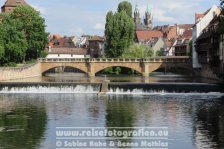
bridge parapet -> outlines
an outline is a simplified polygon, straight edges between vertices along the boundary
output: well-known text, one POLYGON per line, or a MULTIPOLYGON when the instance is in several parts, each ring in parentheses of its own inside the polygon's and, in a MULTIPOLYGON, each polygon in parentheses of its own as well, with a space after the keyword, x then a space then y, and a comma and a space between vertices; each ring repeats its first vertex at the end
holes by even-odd
POLYGON ((42 62, 75 62, 87 62, 94 63, 98 62, 102 63, 106 62, 110 63, 118 62, 120 63, 125 62, 123 63, 130 62, 146 62, 155 63, 159 62, 166 63, 172 63, 176 62, 180 63, 187 63, 191 62, 191 59, 189 57, 183 56, 184 57, 180 56, 176 57, 155 57, 147 59, 140 59, 122 58, 89 58, 91 59, 86 58, 82 59, 78 59, 74 58, 75 59, 57 58, 42 58, 37 61, 42 62))
POLYGON ((27 69, 28 69, 39 63, 40 62, 38 62, 31 64, 27 64, 20 67, 0 67, 0 70, 3 70, 1 71, 6 70, 14 70, 21 71, 27 69))

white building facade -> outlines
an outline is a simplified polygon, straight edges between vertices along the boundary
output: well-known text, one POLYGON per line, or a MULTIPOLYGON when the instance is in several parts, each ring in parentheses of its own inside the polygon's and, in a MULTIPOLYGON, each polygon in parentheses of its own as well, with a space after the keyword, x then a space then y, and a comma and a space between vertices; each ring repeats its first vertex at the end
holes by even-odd
POLYGON ((193 51, 192 49, 193 63, 193 68, 201 68, 201 66, 198 61, 198 57, 197 50, 195 46, 197 39, 203 32, 203 31, 209 24, 213 19, 213 18, 221 13, 220 8, 214 5, 211 9, 206 12, 203 17, 198 20, 193 28, 193 33, 192 42, 193 48, 192 46, 193 51))

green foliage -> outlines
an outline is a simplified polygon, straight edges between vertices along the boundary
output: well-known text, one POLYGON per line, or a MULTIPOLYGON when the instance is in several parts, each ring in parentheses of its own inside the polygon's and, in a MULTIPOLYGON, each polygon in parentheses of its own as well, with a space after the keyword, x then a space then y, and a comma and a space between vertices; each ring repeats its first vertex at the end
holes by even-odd
POLYGON ((17 63, 22 61, 25 55, 28 45, 27 40, 26 42, 25 34, 22 30, 22 25, 19 21, 8 18, 9 19, 4 20, 4 22, 3 23, 5 32, 4 41, 5 54, 4 56, 5 58, 5 62, 13 62, 17 63))
POLYGON ((164 56, 164 52, 163 54, 164 49, 162 47, 160 50, 156 51, 156 56, 164 56))
POLYGON ((120 67, 116 67, 115 70, 115 74, 118 75, 121 73, 121 68, 120 67))
POLYGON ((128 17, 132 17, 132 4, 131 3, 127 1, 124 1, 120 3, 119 2, 118 9, 117 11, 120 12, 124 11, 130 16, 128 17))
POLYGON ((39 12, 34 10, 32 7, 26 6, 20 6, 16 8, 11 15, 11 18, 17 20, 22 23, 23 30, 25 33, 28 44, 28 48, 26 54, 26 59, 32 59, 40 57, 41 51, 45 50, 45 46, 48 42, 48 36, 49 34, 45 32, 45 26, 46 28, 45 21, 42 17, 41 17, 39 12))
POLYGON ((37 60, 36 59, 32 59, 28 61, 26 61, 26 64, 33 64, 37 62, 37 60))
POLYGON ((111 11, 107 13, 106 20, 105 30, 106 42, 106 57, 111 58, 115 58, 119 57, 123 54, 124 50, 124 49, 129 48, 129 46, 133 43, 134 37, 134 23, 133 18, 129 16, 126 12, 126 10, 123 10, 124 6, 123 5, 125 4, 121 4, 118 12, 114 14, 111 11))
POLYGON ((2 23, 0 23, 0 66, 1 64, 2 63, 5 51, 4 44, 4 38, 5 34, 2 23))
POLYGON ((4 63, 3 67, 17 67, 17 64, 14 62, 10 62, 8 63, 4 63))
POLYGON ((1 13, 0 16, 2 20, 0 23, 0 65, 5 65, 3 64, 13 62, 18 63, 27 60, 36 59, 36 58, 41 56, 45 56, 45 53, 43 52, 48 41, 48 33, 45 32, 45 22, 43 18, 41 18, 40 14, 32 8, 29 6, 20 6, 15 8, 15 10, 11 13, 1 13))
POLYGON ((104 74, 113 74, 114 72, 113 71, 113 67, 110 67, 105 69, 101 72, 104 74))
POLYGON ((127 74, 136 74, 136 71, 132 69, 124 67, 110 67, 108 68, 107 68, 101 71, 100 74, 106 74, 113 75, 116 74, 114 75, 127 74))
POLYGON ((152 48, 151 48, 148 46, 143 45, 139 44, 134 44, 128 48, 125 49, 123 54, 122 54, 121 58, 148 58, 153 56, 153 52, 152 48))
POLYGON ((41 59, 42 58, 46 58, 47 56, 47 52, 45 51, 41 51, 40 54, 41 59))

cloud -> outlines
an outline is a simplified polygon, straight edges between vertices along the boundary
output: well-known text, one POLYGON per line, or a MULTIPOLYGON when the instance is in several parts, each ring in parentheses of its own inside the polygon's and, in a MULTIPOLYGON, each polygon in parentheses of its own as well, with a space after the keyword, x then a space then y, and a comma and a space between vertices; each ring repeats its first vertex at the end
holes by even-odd
POLYGON ((178 22, 177 18, 176 18, 169 16, 165 15, 167 14, 166 11, 160 9, 156 9, 158 10, 155 10, 153 14, 154 15, 153 19, 154 17, 155 21, 160 22, 166 23, 167 22, 173 23, 178 22))
MULTIPOLYGON (((80 0, 82 1, 74 0, 68 0, 64 1, 58 0, 51 1, 43 0, 28 0, 26 1, 36 9, 41 12, 41 15, 45 18, 48 31, 52 33, 60 33, 65 35, 78 34, 87 34, 96 35, 94 34, 103 35, 104 33, 104 29, 105 19, 107 12, 111 10, 115 12, 119 3, 124 0, 80 0)), ((194 16, 195 12, 203 13, 208 9, 214 4, 219 5, 220 1, 218 0, 166 0, 142 0, 138 1, 142 20, 145 13, 147 2, 152 6, 153 23, 156 27, 156 25, 189 23, 194 23, 194 16)), ((137 0, 129 0, 132 4, 134 8, 137 0)), ((2 6, 6 0, 0 0, 0 5, 2 6)))
POLYGON ((35 10, 39 11, 42 15, 46 15, 47 13, 46 9, 45 8, 40 6, 36 4, 30 4, 35 10))
POLYGON ((93 27, 93 29, 100 30, 101 30, 105 29, 105 25, 102 23, 96 23, 93 27))
MULTIPOLYGON (((154 21, 164 23, 170 22, 168 23, 174 23, 178 21, 177 18, 171 17, 173 16, 168 16, 167 13, 168 12, 164 9, 154 9, 154 7, 152 7, 153 22, 154 21)), ((142 17, 144 18, 146 16, 144 16, 146 8, 146 6, 144 5, 142 5, 139 7, 141 16, 142 17)))
POLYGON ((84 34, 84 32, 83 28, 75 28, 71 30, 71 33, 76 35, 80 35, 79 36, 83 34, 84 34))

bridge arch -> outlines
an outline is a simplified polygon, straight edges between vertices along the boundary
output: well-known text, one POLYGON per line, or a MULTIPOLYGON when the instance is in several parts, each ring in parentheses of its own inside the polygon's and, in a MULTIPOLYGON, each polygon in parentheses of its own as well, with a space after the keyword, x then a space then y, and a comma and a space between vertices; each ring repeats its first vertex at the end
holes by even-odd
POLYGON ((79 63, 73 64, 75 63, 68 64, 64 63, 63 65, 60 63, 52 63, 48 64, 46 63, 42 63, 41 72, 42 75, 46 72, 50 70, 50 69, 63 67, 66 68, 64 67, 69 67, 74 68, 83 72, 84 73, 88 74, 88 71, 86 66, 84 65, 86 64, 79 63))
POLYGON ((139 63, 129 64, 131 63, 124 64, 126 63, 119 63, 121 64, 113 63, 108 63, 110 64, 103 65, 99 65, 94 67, 94 74, 96 74, 101 71, 107 68, 116 67, 120 67, 132 69, 138 72, 138 73, 142 73, 142 69, 139 63))

